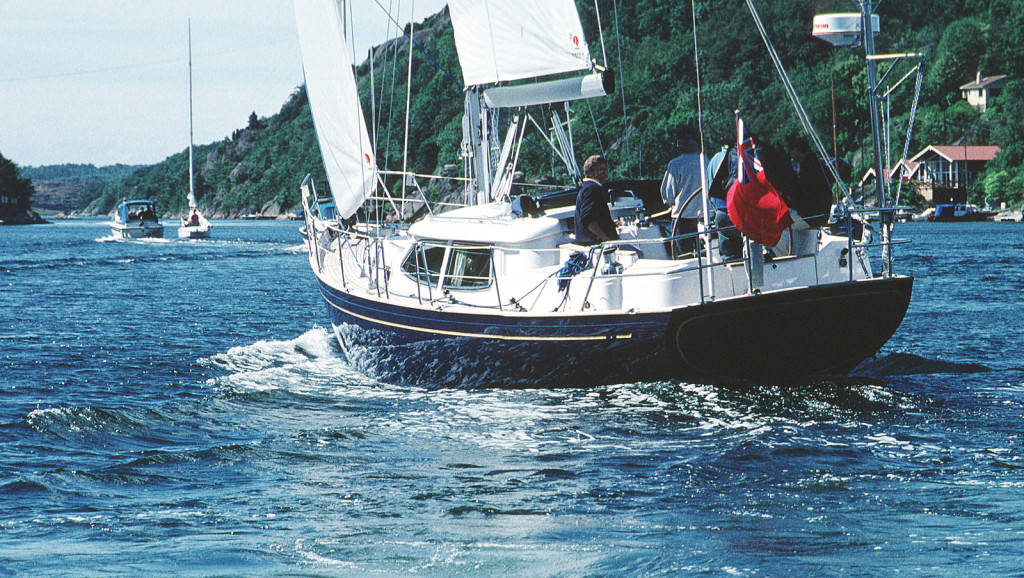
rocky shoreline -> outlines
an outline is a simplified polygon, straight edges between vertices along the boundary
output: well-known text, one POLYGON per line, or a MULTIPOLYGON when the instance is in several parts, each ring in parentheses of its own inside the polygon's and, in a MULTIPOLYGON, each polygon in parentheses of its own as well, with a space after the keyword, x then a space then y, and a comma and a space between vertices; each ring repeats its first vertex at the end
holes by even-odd
POLYGON ((0 225, 19 225, 42 224, 50 224, 50 222, 44 219, 36 212, 29 210, 29 211, 11 216, 9 215, 0 220, 0 225))

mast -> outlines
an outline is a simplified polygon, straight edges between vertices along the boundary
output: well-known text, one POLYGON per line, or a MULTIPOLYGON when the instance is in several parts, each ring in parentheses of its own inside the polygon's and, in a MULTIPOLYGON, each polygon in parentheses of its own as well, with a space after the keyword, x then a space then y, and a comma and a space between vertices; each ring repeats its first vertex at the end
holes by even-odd
POLYGON ((884 210, 888 203, 883 170, 880 114, 877 81, 877 62, 875 58, 874 32, 871 13, 881 0, 860 0, 861 16, 861 30, 866 57, 869 105, 872 134, 873 161, 876 175, 875 181, 881 233, 882 257, 882 275, 890 275, 892 254, 889 241, 890 241, 892 222, 892 214, 884 210))
POLYGON ((189 72, 188 76, 189 82, 189 131, 190 135, 189 154, 189 193, 188 197, 190 209, 196 209, 196 202, 194 192, 194 174, 193 151, 193 143, 194 139, 193 130, 193 111, 192 78, 192 63, 191 40, 191 21, 189 18, 188 23, 188 47, 189 53, 188 62, 189 72))
POLYGON ((877 89, 877 61, 872 58, 875 54, 874 37, 871 18, 874 8, 880 0, 860 0, 861 14, 861 27, 867 63, 868 89, 871 127, 872 131, 873 159, 876 173, 876 189, 878 206, 884 207, 887 200, 882 175, 882 145, 880 132, 881 128, 879 109, 879 99, 877 89))

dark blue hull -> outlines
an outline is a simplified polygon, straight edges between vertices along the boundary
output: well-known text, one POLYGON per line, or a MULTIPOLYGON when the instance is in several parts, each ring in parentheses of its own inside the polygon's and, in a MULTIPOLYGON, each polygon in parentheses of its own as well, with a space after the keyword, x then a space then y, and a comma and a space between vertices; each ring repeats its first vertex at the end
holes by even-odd
POLYGON ((838 284, 711 302, 666 312, 551 316, 503 313, 481 314, 404 307, 343 293, 320 281, 330 318, 351 361, 358 367, 384 380, 443 387, 477 387, 584 386, 675 378, 717 380, 774 381, 827 373, 845 373, 882 347, 900 325, 910 300, 913 278, 900 277, 838 284))

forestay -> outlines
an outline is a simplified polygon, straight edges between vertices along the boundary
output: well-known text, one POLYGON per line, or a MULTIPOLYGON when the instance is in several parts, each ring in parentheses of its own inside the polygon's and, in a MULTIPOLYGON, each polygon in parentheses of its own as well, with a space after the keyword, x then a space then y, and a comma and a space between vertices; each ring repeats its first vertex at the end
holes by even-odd
POLYGON ((495 83, 590 69, 591 60, 574 0, 450 0, 448 4, 464 81, 467 86, 495 83))
POLYGON ((347 218, 353 215, 374 190, 376 175, 376 163, 358 96, 338 5, 334 0, 294 0, 297 25, 299 32, 306 86, 322 155, 333 198, 342 217, 347 218))

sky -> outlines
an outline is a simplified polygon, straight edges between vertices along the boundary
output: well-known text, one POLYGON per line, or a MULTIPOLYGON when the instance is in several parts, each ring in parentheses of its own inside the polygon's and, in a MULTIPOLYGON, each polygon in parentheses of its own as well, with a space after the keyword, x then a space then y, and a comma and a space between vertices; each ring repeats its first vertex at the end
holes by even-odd
MULTIPOLYGON (((0 154, 21 166, 79 163, 100 166, 115 164, 154 164, 189 147, 189 21, 191 25, 194 143, 198 145, 219 141, 246 125, 251 112, 263 117, 274 115, 303 81, 299 43, 291 0, 0 0, 0 154)), ((357 56, 388 37, 387 17, 381 7, 391 8, 398 22, 418 22, 442 9, 446 0, 365 0, 352 7, 357 56)))

